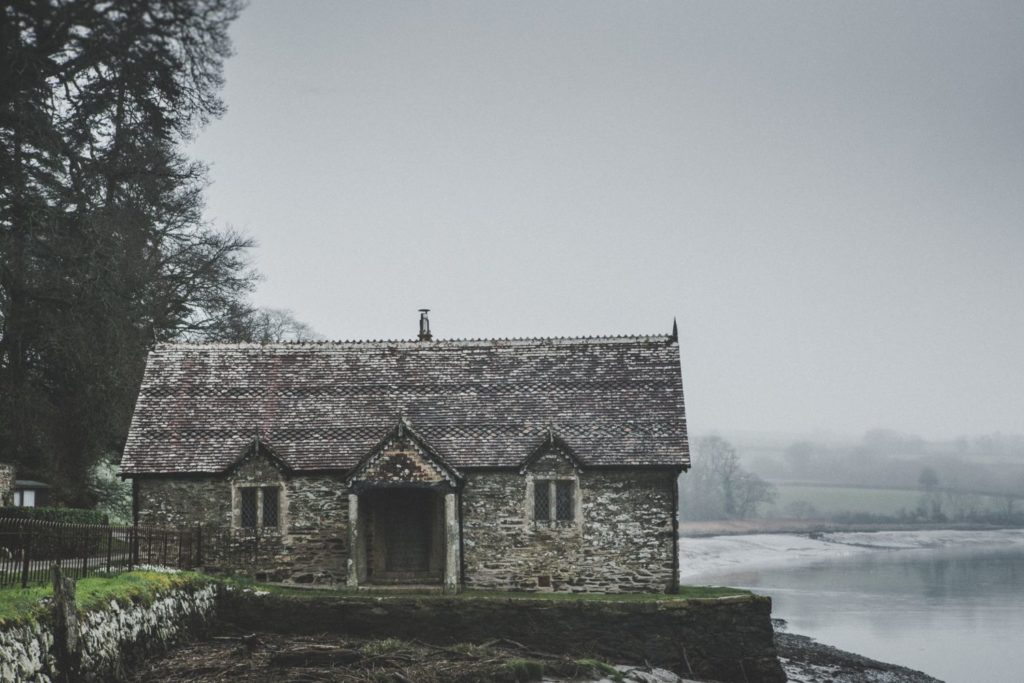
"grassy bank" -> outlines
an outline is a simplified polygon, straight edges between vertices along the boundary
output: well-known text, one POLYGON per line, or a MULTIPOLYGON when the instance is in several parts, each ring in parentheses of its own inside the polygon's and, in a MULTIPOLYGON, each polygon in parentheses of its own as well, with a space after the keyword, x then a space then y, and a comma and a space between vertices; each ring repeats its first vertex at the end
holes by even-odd
MULTIPOLYGON (((724 587, 682 586, 677 594, 628 593, 620 594, 572 593, 540 593, 481 591, 466 591, 456 594, 442 594, 437 592, 352 590, 348 589, 320 589, 274 584, 263 584, 235 578, 214 577, 194 572, 165 573, 139 570, 112 576, 95 576, 78 580, 76 584, 76 602, 80 613, 107 605, 112 599, 125 606, 134 603, 149 603, 158 595, 177 588, 197 587, 215 582, 240 590, 258 591, 279 595, 304 597, 385 596, 467 600, 482 599, 499 600, 538 599, 559 601, 574 600, 612 602, 642 602, 705 599, 750 595, 748 591, 724 587)), ((46 610, 44 599, 53 594, 50 586, 49 587, 9 588, 0 590, 0 624, 44 615, 46 610)))
MULTIPOLYGON (((140 570, 109 576, 96 576, 79 579, 76 583, 76 602, 79 613, 107 605, 113 600, 124 606, 136 603, 150 604, 159 594, 178 588, 199 587, 217 579, 193 572, 166 573, 140 570)), ((46 614, 46 604, 42 601, 52 595, 52 587, 9 588, 0 590, 0 625, 29 618, 35 618, 46 614)))
MULTIPOLYGON (((788 511, 803 510, 824 517, 829 517, 839 514, 850 514, 865 513, 879 515, 895 516, 903 512, 912 512, 922 503, 923 491, 919 489, 877 488, 858 486, 846 486, 791 482, 779 482, 774 484, 778 498, 768 511, 768 515, 787 516, 788 511)), ((974 493, 941 492, 940 500, 948 512, 962 511, 963 507, 969 507, 978 514, 1002 513, 1006 508, 1006 497, 974 493)))
POLYGON ((953 530, 972 531, 1017 528, 1012 526, 977 523, 952 523, 904 524, 888 522, 882 523, 839 523, 825 520, 781 519, 722 520, 682 523, 679 527, 680 537, 701 537, 758 534, 778 534, 782 533, 801 534, 841 532, 909 531, 934 530, 953 530))
POLYGON ((337 597, 348 596, 371 597, 410 597, 428 599, 444 599, 467 600, 483 599, 498 600, 522 600, 527 599, 561 601, 630 602, 681 601, 697 599, 712 599, 752 595, 749 591, 727 587, 707 586, 681 586, 677 594, 653 593, 556 593, 489 591, 469 590, 454 594, 445 594, 437 591, 353 589, 344 588, 332 589, 303 587, 290 585, 257 583, 239 579, 226 579, 224 583, 237 589, 266 592, 276 595, 303 597, 337 597))

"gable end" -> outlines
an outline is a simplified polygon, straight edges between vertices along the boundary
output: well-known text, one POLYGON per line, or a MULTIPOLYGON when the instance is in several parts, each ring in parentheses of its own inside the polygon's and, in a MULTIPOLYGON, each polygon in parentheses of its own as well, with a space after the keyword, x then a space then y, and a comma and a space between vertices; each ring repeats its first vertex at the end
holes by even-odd
POLYGON ((346 484, 353 490, 396 487, 460 488, 463 478, 462 474, 451 466, 418 435, 404 418, 399 418, 398 423, 353 469, 346 479, 346 484))
POLYGON ((522 462, 519 469, 520 474, 525 474, 530 467, 536 463, 543 457, 550 454, 554 454, 564 459, 577 473, 583 471, 582 462, 566 441, 549 428, 541 443, 534 448, 522 462))

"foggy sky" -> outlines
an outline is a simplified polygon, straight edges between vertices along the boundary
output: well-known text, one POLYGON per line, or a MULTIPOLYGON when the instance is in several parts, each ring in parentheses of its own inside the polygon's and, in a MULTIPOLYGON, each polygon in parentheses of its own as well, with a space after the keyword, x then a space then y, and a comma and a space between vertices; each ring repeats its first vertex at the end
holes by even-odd
POLYGON ((1024 431, 1024 4, 985 2, 528 2, 275 2, 253 1, 232 31, 237 53, 227 64, 227 115, 198 134, 192 153, 212 166, 207 216, 218 225, 233 225, 259 240, 254 265, 267 276, 254 297, 257 304, 287 309, 331 339, 413 338, 419 307, 429 307, 436 338, 668 333, 677 316, 690 430, 857 433, 883 426, 938 438, 964 433, 1024 431))

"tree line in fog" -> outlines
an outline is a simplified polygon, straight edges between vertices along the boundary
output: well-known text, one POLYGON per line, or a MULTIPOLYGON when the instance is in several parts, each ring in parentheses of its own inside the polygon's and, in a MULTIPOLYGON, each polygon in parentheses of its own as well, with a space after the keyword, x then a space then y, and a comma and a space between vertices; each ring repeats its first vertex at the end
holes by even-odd
POLYGON ((762 455, 747 459, 752 470, 772 481, 807 482, 887 488, 921 489, 993 495, 1024 496, 1024 436, 991 435, 936 442, 887 430, 875 430, 867 433, 858 443, 840 445, 803 441, 793 443, 775 457, 762 455))

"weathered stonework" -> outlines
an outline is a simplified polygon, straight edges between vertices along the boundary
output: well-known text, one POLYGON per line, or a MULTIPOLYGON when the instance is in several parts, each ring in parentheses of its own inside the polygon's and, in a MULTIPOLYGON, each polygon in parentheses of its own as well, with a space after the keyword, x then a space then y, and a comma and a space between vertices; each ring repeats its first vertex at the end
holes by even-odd
POLYGON ((352 478, 361 482, 370 482, 376 484, 438 484, 444 482, 454 485, 449 475, 408 437, 394 439, 386 444, 374 455, 352 474, 352 478))
MULTIPOLYGON (((201 630, 212 617, 216 606, 217 587, 212 584, 204 587, 173 589, 159 596, 149 604, 122 605, 113 600, 106 607, 84 613, 79 621, 80 670, 75 680, 92 681, 125 680, 125 666, 134 658, 162 649, 201 630)), ((54 629, 51 622, 44 619, 4 625, 0 630, 0 681, 42 683, 64 679, 53 651, 55 644, 54 629)))
POLYGON ((443 646, 459 643, 479 643, 505 638, 532 650, 618 662, 666 667, 689 679, 712 680, 733 683, 782 683, 787 679, 776 656, 769 597, 747 596, 699 600, 556 600, 528 597, 510 599, 476 597, 458 599, 391 596, 286 597, 270 594, 257 598, 236 592, 223 595, 217 616, 242 632, 265 631, 293 634, 339 633, 359 638, 415 639, 443 646))
POLYGON ((252 458, 226 477, 154 477, 138 479, 139 524, 178 526, 202 525, 207 538, 204 544, 204 564, 212 568, 247 570, 260 580, 326 584, 345 583, 347 558, 348 516, 346 488, 341 474, 321 474, 287 478, 265 458, 252 458), (280 485, 278 529, 258 528, 259 546, 254 543, 254 530, 241 529, 239 489, 246 486, 267 486, 280 485))
POLYGON ((7 506, 13 504, 13 487, 15 479, 15 470, 13 466, 8 464, 0 463, 0 506, 7 506))
MULTIPOLYGON (((675 586, 673 519, 674 470, 578 470, 567 454, 554 450, 537 458, 523 471, 467 471, 463 490, 437 499, 435 539, 428 573, 451 591, 461 587, 494 590, 580 592, 663 592, 675 586), (534 520, 535 482, 553 480, 573 482, 573 520, 534 520)), ((243 570, 261 580, 357 586, 372 580, 390 582, 383 570, 378 536, 374 532, 374 493, 352 494, 341 474, 310 474, 286 476, 266 457, 252 457, 224 477, 198 478, 164 477, 138 479, 140 524, 207 526, 204 564, 212 568, 243 570), (254 530, 240 528, 240 488, 280 486, 279 528, 258 528, 258 545, 254 545, 254 530), (350 509, 356 509, 364 521, 349 530, 350 509), (358 549, 350 564, 350 546, 358 549)), ((413 452, 410 465, 394 476, 422 476, 431 484, 438 475, 413 452)))
POLYGON ((528 476, 566 476, 572 468, 547 455, 524 477, 516 473, 484 472, 469 474, 462 494, 465 586, 478 589, 625 592, 655 592, 669 590, 675 586, 672 502, 675 474, 668 470, 634 471, 595 470, 578 473, 577 515, 575 521, 534 522, 528 476))
POLYGON ((665 591, 675 587, 676 475, 690 465, 677 333, 669 335, 503 340, 441 340, 275 344, 161 345, 150 353, 121 463, 121 474, 136 479, 138 519, 145 523, 209 525, 212 543, 203 545, 204 564, 242 570, 259 579, 357 587, 388 583, 441 585, 448 591, 469 587, 532 591, 665 591))

